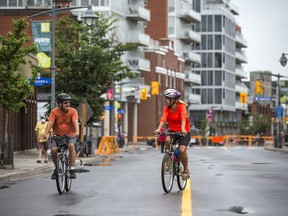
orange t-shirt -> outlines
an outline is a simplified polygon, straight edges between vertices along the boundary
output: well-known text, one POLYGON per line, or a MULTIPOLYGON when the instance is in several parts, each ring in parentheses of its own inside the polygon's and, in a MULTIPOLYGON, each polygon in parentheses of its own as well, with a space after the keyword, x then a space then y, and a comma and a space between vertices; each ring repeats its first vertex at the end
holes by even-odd
POLYGON ((59 108, 54 108, 51 112, 49 118, 49 123, 50 121, 53 125, 52 128, 55 135, 63 136, 66 135, 73 135, 77 132, 76 131, 74 127, 73 121, 77 121, 78 123, 78 114, 76 109, 72 108, 68 108, 68 112, 66 113, 62 112, 59 108))
POLYGON ((177 105, 177 109, 174 113, 171 108, 169 110, 168 106, 165 106, 161 117, 161 121, 165 123, 168 122, 168 130, 179 132, 181 132, 181 127, 182 121, 186 121, 185 130, 188 132, 190 132, 190 124, 189 120, 187 116, 186 108, 185 104, 179 103, 177 105))

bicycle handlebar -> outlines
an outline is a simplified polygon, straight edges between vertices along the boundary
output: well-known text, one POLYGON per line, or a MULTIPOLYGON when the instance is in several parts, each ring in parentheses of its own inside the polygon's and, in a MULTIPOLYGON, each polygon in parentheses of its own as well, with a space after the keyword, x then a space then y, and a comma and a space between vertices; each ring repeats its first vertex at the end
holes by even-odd
POLYGON ((157 133, 154 135, 175 135, 184 136, 182 132, 166 131, 168 132, 163 132, 157 133))

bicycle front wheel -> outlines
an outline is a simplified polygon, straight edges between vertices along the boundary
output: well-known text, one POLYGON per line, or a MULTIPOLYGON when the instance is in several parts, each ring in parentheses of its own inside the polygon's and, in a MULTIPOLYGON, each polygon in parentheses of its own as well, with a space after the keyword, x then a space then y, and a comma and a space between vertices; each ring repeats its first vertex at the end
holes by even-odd
POLYGON ((66 170, 65 161, 64 163, 63 156, 58 156, 57 159, 56 170, 57 168, 57 174, 56 181, 57 189, 59 193, 59 194, 63 194, 65 190, 65 183, 66 179, 65 181, 66 175, 65 177, 66 170))
POLYGON ((184 172, 184 167, 182 163, 178 157, 178 168, 176 176, 177 174, 177 181, 178 187, 180 190, 184 190, 186 188, 187 180, 183 180, 182 177, 182 176, 184 172))
POLYGON ((72 183, 72 179, 70 178, 70 174, 69 172, 70 168, 69 164, 69 160, 67 160, 66 163, 66 173, 65 184, 65 188, 67 192, 70 191, 72 183))
POLYGON ((162 160, 161 175, 162 185, 165 192, 168 193, 170 192, 173 186, 174 177, 173 160, 169 154, 165 154, 162 160))

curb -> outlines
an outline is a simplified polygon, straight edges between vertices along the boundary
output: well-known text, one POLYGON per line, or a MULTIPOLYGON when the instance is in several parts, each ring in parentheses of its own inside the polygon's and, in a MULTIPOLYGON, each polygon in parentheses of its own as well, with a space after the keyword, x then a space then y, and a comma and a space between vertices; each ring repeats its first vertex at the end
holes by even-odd
MULTIPOLYGON (((48 172, 52 172, 54 170, 54 166, 53 162, 52 162, 45 166, 32 168, 24 170, 10 169, 12 170, 2 169, 5 170, 6 174, 1 174, 0 177, 0 183, 2 183, 19 180, 41 174, 48 172)), ((97 159, 97 155, 96 157, 82 158, 78 158, 76 161, 76 166, 83 166, 83 164, 94 160, 97 159)))

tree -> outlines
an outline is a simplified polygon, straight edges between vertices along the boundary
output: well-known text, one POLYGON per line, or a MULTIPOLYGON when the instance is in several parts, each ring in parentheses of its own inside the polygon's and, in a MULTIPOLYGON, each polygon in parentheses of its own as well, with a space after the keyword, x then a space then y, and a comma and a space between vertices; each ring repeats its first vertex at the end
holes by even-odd
POLYGON ((240 124, 241 135, 254 135, 258 133, 260 134, 262 133, 266 133, 266 132, 269 128, 271 124, 271 120, 268 116, 264 116, 258 113, 253 113, 252 115, 248 116, 246 117, 248 118, 243 118, 240 124))
POLYGON ((30 41, 30 38, 24 30, 28 27, 28 23, 23 20, 25 19, 21 19, 17 20, 13 20, 13 32, 8 32, 6 37, 0 35, 0 101, 0 105, 6 112, 4 126, 5 129, 4 138, 5 145, 4 143, 1 148, 1 153, 4 164, 7 164, 8 127, 9 112, 18 112, 20 108, 25 106, 25 99, 29 97, 33 92, 33 82, 36 77, 36 71, 32 69, 32 83, 29 83, 28 79, 21 72, 22 66, 27 63, 26 59, 25 57, 29 54, 37 53, 37 49, 35 45, 27 45, 26 43, 30 41))
POLYGON ((58 21, 56 31, 56 64, 60 71, 56 73, 56 93, 66 92, 73 97, 72 104, 74 106, 80 103, 84 97, 91 107, 94 113, 90 121, 96 120, 99 115, 103 112, 103 106, 104 100, 99 97, 106 93, 113 83, 127 77, 132 78, 135 76, 123 62, 121 58, 125 52, 134 48, 135 44, 127 44, 121 43, 117 40, 116 33, 117 29, 116 24, 118 20, 111 16, 105 17, 99 15, 100 17, 93 26, 87 28, 84 24, 77 22, 71 17, 64 17, 58 21))

